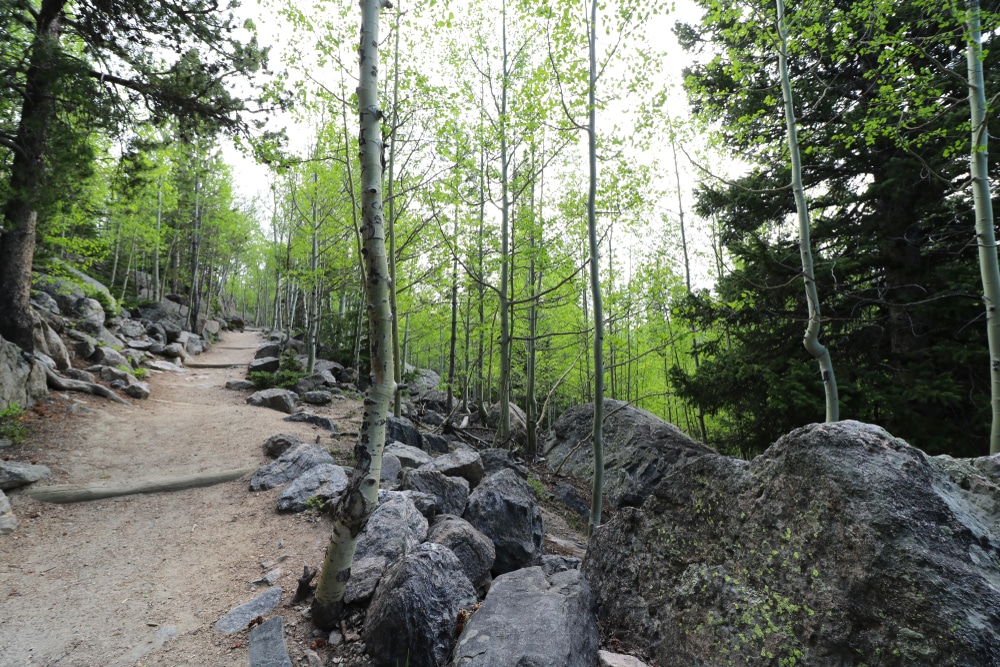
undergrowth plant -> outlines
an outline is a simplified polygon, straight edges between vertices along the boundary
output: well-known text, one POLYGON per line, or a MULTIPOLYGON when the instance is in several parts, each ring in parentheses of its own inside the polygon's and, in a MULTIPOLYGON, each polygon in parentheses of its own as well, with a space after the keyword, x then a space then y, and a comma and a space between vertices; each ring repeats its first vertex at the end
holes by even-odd
POLYGON ((26 434, 26 428, 23 421, 26 412, 17 402, 13 402, 0 412, 0 439, 9 440, 16 444, 22 441, 26 434))

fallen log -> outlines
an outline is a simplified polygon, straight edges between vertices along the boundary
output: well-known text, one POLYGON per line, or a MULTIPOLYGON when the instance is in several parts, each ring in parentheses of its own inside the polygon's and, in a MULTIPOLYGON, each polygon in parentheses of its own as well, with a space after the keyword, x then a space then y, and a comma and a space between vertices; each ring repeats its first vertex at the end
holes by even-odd
POLYGON ((34 487, 27 490, 25 494, 36 500, 53 503, 74 503, 142 493, 153 493, 174 491, 192 488, 209 486, 237 479, 255 470, 253 467, 219 472, 203 473, 178 477, 144 481, 118 486, 96 485, 72 485, 41 487, 34 487))
POLYGON ((99 384, 76 380, 64 377, 58 374, 50 368, 43 366, 46 374, 47 386, 51 389, 62 391, 72 391, 101 396, 122 404, 129 405, 131 404, 119 396, 109 389, 99 384))
POLYGON ((225 362, 196 362, 192 361, 190 362, 185 362, 184 366, 187 368, 208 369, 224 369, 241 367, 245 365, 241 363, 225 362))

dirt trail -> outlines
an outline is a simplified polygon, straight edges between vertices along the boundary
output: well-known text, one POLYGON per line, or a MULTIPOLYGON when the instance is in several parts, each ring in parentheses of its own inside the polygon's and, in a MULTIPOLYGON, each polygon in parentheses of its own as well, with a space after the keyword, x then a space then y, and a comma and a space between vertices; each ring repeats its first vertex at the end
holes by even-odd
MULTIPOLYGON (((274 501, 278 491, 251 493, 245 479, 210 487, 65 505, 43 504, 15 491, 9 495, 19 523, 15 534, 0 539, 0 667, 246 666, 246 632, 225 636, 211 626, 232 607, 252 598, 260 590, 247 583, 263 576, 261 562, 282 558, 283 605, 290 600, 303 564, 319 565, 328 536, 328 522, 275 513, 274 501)), ((354 444, 351 437, 334 438, 310 425, 283 422, 281 413, 244 404, 245 394, 224 389, 226 380, 240 378, 261 339, 256 333, 229 333, 197 362, 211 364, 233 362, 235 368, 191 368, 182 373, 153 373, 151 398, 125 406, 73 393, 44 405, 30 440, 8 455, 17 460, 36 459, 55 473, 45 484, 121 483, 262 465, 266 460, 260 446, 266 437, 283 431, 345 452, 354 444)), ((342 400, 316 412, 332 418, 344 431, 356 430, 361 408, 358 401, 342 400)), ((280 607, 287 624, 305 634, 308 623, 297 608, 280 607)))

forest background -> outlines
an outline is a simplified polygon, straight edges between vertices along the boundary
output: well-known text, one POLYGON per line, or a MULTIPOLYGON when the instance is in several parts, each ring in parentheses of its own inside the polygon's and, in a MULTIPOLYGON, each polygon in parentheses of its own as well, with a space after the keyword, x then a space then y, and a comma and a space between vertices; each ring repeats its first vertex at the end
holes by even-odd
MULTIPOLYGON (((7 211, 17 199, 16 156, 35 27, 48 6, 58 4, 68 27, 59 46, 70 84, 53 94, 33 266, 57 274, 68 264, 99 275, 125 307, 175 294, 202 316, 241 315, 247 322, 303 335, 311 352, 363 369, 368 348, 361 278, 355 89, 357 10, 353 3, 276 3, 237 11, 227 38, 127 45, 130 18, 159 3, 18 1, 0 8, 0 66, 7 85, 0 94, 0 199, 7 211), (150 105, 148 95, 93 71, 119 72, 140 50, 146 73, 197 89, 220 86, 218 115, 150 105), (268 191, 245 197, 223 146, 232 140, 268 164, 268 191), (251 120, 278 111, 295 114, 294 141, 282 141, 251 120), (250 44, 227 60, 233 67, 205 70, 205 53, 250 44), (279 36, 266 71, 255 34, 279 36), (121 24, 88 26, 84 20, 110 9, 122 15, 121 24)), ((726 452, 750 457, 792 428, 823 419, 823 382, 801 342, 807 316, 778 69, 775 8, 766 2, 705 1, 678 16, 666 3, 622 0, 601 6, 598 103, 600 168, 597 200, 605 323, 605 395, 645 408, 726 452), (689 54, 683 72, 663 33, 676 22, 677 41, 689 54)), ((432 368, 457 403, 491 405, 505 389, 531 422, 545 427, 566 407, 592 400, 584 134, 587 82, 586 22, 583 3, 483 0, 398 6, 384 14, 385 189, 402 368, 432 368), (507 301, 508 335, 502 335, 501 300, 507 301)), ((842 417, 877 423, 930 453, 979 456, 990 449, 990 369, 969 172, 970 137, 964 4, 937 0, 804 1, 786 7, 789 70, 796 103, 824 339, 837 371, 842 417)), ((998 3, 983 4, 987 99, 998 89, 991 41, 998 3)), ((165 11, 161 33, 197 16, 165 11)))

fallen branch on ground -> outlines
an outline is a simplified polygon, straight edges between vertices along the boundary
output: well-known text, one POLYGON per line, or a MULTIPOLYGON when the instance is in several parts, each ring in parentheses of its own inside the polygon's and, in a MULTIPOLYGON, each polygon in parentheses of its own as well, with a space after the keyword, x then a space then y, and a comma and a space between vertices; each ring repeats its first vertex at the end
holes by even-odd
POLYGON ((31 488, 26 493, 29 497, 41 501, 55 503, 69 503, 87 501, 143 493, 150 493, 174 491, 192 488, 209 486, 237 479, 255 470, 254 467, 227 471, 195 474, 187 476, 146 481, 120 486, 92 485, 75 485, 40 487, 31 488))

